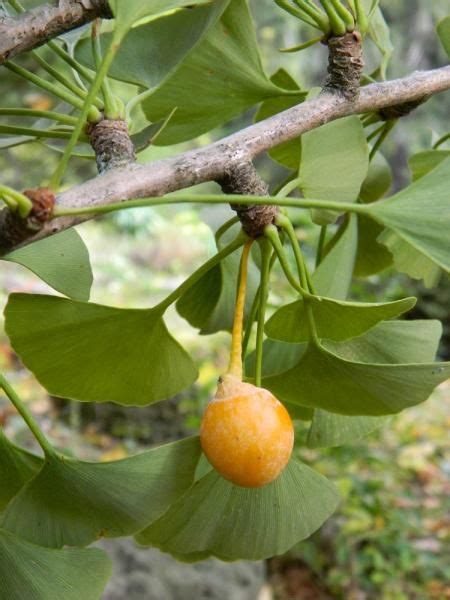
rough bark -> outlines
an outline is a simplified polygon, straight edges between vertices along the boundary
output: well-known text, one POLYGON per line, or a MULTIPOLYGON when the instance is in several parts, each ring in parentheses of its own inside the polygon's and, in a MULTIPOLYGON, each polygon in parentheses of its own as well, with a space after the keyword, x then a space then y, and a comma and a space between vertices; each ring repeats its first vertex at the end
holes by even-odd
POLYGON ((329 50, 328 67, 328 71, 329 75, 323 89, 323 93, 331 93, 340 94, 350 101, 356 99, 359 93, 361 77, 364 66, 362 50, 362 41, 360 33, 355 31, 338 37, 330 37, 326 42, 329 50))
MULTIPOLYGON (((204 182, 220 180, 232 165, 250 161, 256 156, 280 144, 331 121, 349 115, 373 112, 400 104, 417 100, 450 89, 450 65, 439 69, 415 73, 405 78, 362 87, 358 99, 350 101, 338 94, 325 94, 257 123, 208 146, 187 152, 172 158, 143 165, 134 163, 124 168, 110 170, 104 174, 65 191, 57 197, 57 204, 66 207, 87 207, 97 205, 104 205, 136 198, 159 196, 204 182)), ((74 217, 62 217, 45 224, 42 229, 29 237, 27 243, 52 235, 91 218, 78 216, 74 217)), ((8 243, 9 231, 8 211, 0 211, 0 254, 12 250, 20 244, 8 243)))
POLYGON ((97 18, 111 18, 112 16, 107 0, 56 0, 36 7, 13 17, 5 16, 0 16, 0 65, 15 56, 44 44, 49 40, 71 30, 81 26, 97 18))
POLYGON ((123 120, 115 120, 105 119, 90 127, 89 134, 90 142, 95 152, 97 168, 100 174, 104 173, 109 170, 115 168, 123 167, 135 161, 136 159, 133 143, 129 135, 127 123, 123 120))
MULTIPOLYGON (((261 178, 251 162, 245 162, 232 166, 226 170, 223 177, 217 181, 221 187, 222 191, 226 194, 253 195, 258 196, 269 195, 269 189, 267 185, 261 178)), ((266 226, 274 223, 279 208, 275 206, 247 205, 232 205, 231 208, 236 211, 243 228, 249 237, 255 239, 263 234, 266 226)))

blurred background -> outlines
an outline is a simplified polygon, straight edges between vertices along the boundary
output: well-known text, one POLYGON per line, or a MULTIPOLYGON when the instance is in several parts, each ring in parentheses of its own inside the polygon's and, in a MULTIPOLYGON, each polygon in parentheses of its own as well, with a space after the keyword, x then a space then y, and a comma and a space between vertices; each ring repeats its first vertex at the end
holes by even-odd
MULTIPOLYGON (((344 498, 341 507, 319 532, 286 555, 261 563, 224 564, 214 560, 194 565, 182 565, 154 550, 137 550, 129 540, 104 543, 115 562, 115 575, 104 595, 104 600, 214 600, 324 599, 373 600, 450 599, 450 441, 448 437, 450 386, 444 384, 428 402, 392 419, 384 429, 351 446, 315 451, 304 448, 306 425, 297 422, 297 451, 300 458, 333 480, 344 498)), ((168 313, 168 326, 192 354, 200 369, 200 377, 194 388, 171 400, 143 409, 70 403, 49 397, 13 355, 4 332, 0 331, 0 365, 39 420, 47 434, 61 448, 80 457, 111 461, 157 443, 177 439, 197 430, 204 405, 214 392, 217 378, 227 364, 229 335, 223 332, 204 339, 172 310, 168 313)), ((184 206, 127 211, 78 228, 90 251, 95 279, 91 300, 115 306, 148 307, 164 297, 215 251, 213 234, 208 224, 221 222, 233 213, 227 209, 184 206)), ((381 3, 390 26, 394 51, 388 78, 447 64, 434 31, 437 20, 450 13, 449 0, 398 0, 381 3)), ((308 39, 309 31, 268 0, 251 0, 265 67, 270 74, 283 65, 305 87, 322 84, 325 71, 326 47, 317 46, 298 54, 279 54, 278 48, 289 47, 308 39)), ((439 358, 450 360, 450 284, 445 277, 432 290, 389 269, 381 274, 353 282, 353 299, 394 299, 406 295, 418 295, 419 301, 414 317, 439 318, 445 329, 439 358)), ((413 153, 431 147, 432 140, 449 130, 449 94, 435 97, 398 125, 382 150, 394 170, 394 191, 410 180, 407 158, 413 153)), ((2 183, 21 189, 38 185, 54 168, 61 154, 37 142, 0 151, 2 183)), ((50 107, 54 101, 4 69, 0 73, 2 106, 50 107)), ((3 262, 0 274, 0 301, 2 310, 9 292, 55 293, 20 266, 3 262)), ((254 111, 190 143, 168 148, 151 147, 138 158, 144 162, 200 146, 253 122, 254 111)), ((24 424, 4 398, 0 396, 0 421, 9 436, 28 448, 36 449, 24 424)), ((284 170, 265 156, 258 160, 258 169, 274 189, 286 177, 284 170)), ((96 174, 93 161, 73 160, 66 185, 73 185, 96 174)), ((318 233, 306 213, 296 219, 311 260, 318 233)), ((271 305, 290 299, 290 293, 275 271, 271 305)), ((376 49, 368 47, 365 53, 369 64, 376 49)), ((24 57, 22 62, 36 69, 30 58, 24 57)), ((213 184, 198 189, 216 189, 213 184)))

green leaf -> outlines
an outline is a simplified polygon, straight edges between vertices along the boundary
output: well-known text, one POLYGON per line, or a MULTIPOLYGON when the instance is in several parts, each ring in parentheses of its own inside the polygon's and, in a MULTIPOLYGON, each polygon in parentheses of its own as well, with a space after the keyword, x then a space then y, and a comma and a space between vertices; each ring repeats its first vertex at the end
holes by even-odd
MULTIPOLYGON (((394 321, 381 323, 365 335, 342 344, 326 343, 327 347, 337 352, 340 356, 348 359, 381 364, 386 363, 430 362, 434 360, 442 332, 442 324, 438 321, 419 321, 394 321)), ((364 436, 381 427, 387 422, 386 417, 368 417, 360 416, 352 417, 340 415, 322 410, 316 408, 306 444, 311 448, 337 446, 349 443, 364 436)))
POLYGON ((0 529, 0 580, 2 597, 6 600, 81 600, 98 600, 111 574, 111 563, 105 552, 99 549, 70 549, 58 550, 39 547, 0 529))
POLYGON ((273 84, 267 77, 263 69, 258 51, 253 23, 245 0, 231 0, 230 4, 219 22, 211 28, 198 46, 191 52, 172 76, 142 103, 142 108, 148 119, 153 122, 162 118, 177 106, 177 111, 165 130, 157 140, 157 144, 162 145, 174 144, 194 138, 228 121, 252 106, 268 98, 285 95, 286 91, 273 84))
MULTIPOLYGON (((299 174, 301 181, 300 186, 305 197, 340 202, 349 202, 356 201, 359 195, 362 184, 366 178, 369 166, 369 152, 364 129, 359 118, 355 116, 350 116, 327 124, 302 136, 302 147, 299 174)), ((313 211, 313 217, 315 222, 321 225, 336 222, 337 214, 321 209, 313 211)))
POLYGON ((367 205, 368 214, 386 227, 392 230, 404 240, 445 270, 450 272, 450 246, 448 242, 448 233, 450 229, 450 203, 449 199, 450 173, 450 158, 447 158, 428 174, 393 196, 381 201, 367 205))
POLYGON ((355 277, 367 277, 382 272, 393 264, 393 258, 391 252, 380 242, 380 238, 385 231, 384 227, 373 220, 363 215, 358 215, 358 248, 354 271, 355 277))
MULTIPOLYGON (((297 83, 285 69, 280 68, 270 79, 276 85, 282 88, 290 90, 298 90, 298 95, 271 98, 263 102, 260 107, 255 116, 255 122, 261 121, 290 108, 304 101, 306 97, 306 92, 301 91, 297 83)), ((299 167, 301 152, 301 138, 299 137, 282 144, 268 151, 269 156, 274 160, 289 169, 297 171, 299 167)))
POLYGON ((58 234, 44 239, 14 251, 3 257, 4 260, 20 264, 27 268, 52 287, 63 294, 77 300, 88 300, 93 280, 93 276, 89 259, 89 253, 82 239, 74 229, 70 229, 58 234))
POLYGON ((441 42, 449 58, 450 58, 450 16, 447 16, 440 21, 437 26, 437 32, 441 42))
POLYGON ((43 463, 42 459, 12 444, 5 436, 1 428, 0 429, 0 513, 3 511, 9 502, 25 484, 29 480, 38 472, 43 463))
MULTIPOLYGON (((200 334, 205 335, 211 334, 222 330, 231 331, 233 324, 238 276, 240 267, 240 253, 234 252, 210 270, 177 301, 176 306, 178 313, 194 327, 200 329, 200 334)), ((259 283, 259 272, 253 261, 249 261, 244 319, 248 317, 259 283)), ((240 226, 230 228, 221 239, 218 246, 219 250, 234 238, 240 226)))
POLYGON ((317 347, 311 344, 306 352, 296 366, 283 373, 263 379, 263 387, 270 390, 275 396, 300 405, 323 409, 340 414, 378 416, 397 413, 406 408, 419 404, 427 399, 435 387, 447 379, 450 374, 450 363, 412 364, 372 364, 344 359, 322 346, 317 347))
MULTIPOLYGON (((356 337, 367 331, 382 321, 397 317, 412 308, 416 302, 415 297, 387 303, 363 303, 339 301, 328 298, 315 296, 309 300, 314 316, 319 338, 340 341, 356 337)), ((266 332, 269 337, 287 342, 296 343, 308 341, 310 337, 304 300, 300 299, 279 309, 268 321, 266 327, 266 332)))
POLYGON ((367 203, 373 202, 385 196, 392 186, 393 180, 392 170, 389 164, 385 158, 381 153, 376 153, 370 164, 367 176, 362 185, 359 198, 362 202, 367 203))
POLYGON ((350 288, 355 261, 357 245, 357 221, 354 216, 350 216, 349 220, 339 230, 337 234, 326 248, 326 254, 322 261, 314 273, 312 277, 315 289, 320 295, 337 299, 346 299, 350 288))
POLYGON ((385 230, 379 235, 378 239, 390 252, 393 259, 394 266, 397 271, 406 274, 410 277, 418 280, 422 279, 426 287, 431 288, 436 285, 440 277, 442 270, 429 258, 420 252, 413 246, 392 231, 385 230))
POLYGON ((115 29, 124 35, 133 24, 142 19, 171 11, 171 10, 189 6, 193 6, 210 3, 212 0, 110 0, 109 4, 115 17, 115 29))
POLYGON ((413 182, 426 175, 436 167, 444 160, 450 156, 450 151, 446 150, 428 150, 426 151, 420 152, 410 157, 408 162, 412 175, 413 182))
POLYGON ((168 332, 159 309, 122 309, 42 295, 11 294, 5 312, 5 328, 13 347, 24 363, 51 395, 83 401, 98 402, 113 402, 126 405, 147 405, 173 396, 193 383, 197 376, 197 370, 188 354, 168 332))
MULTIPOLYGON (((220 0, 211 4, 178 11, 151 21, 131 29, 122 43, 109 71, 109 76, 123 81, 150 89, 158 86, 175 70, 180 63, 202 38, 210 26, 216 22, 228 4, 230 0, 220 0)), ((94 69, 90 39, 83 39, 76 48, 76 58, 94 69)), ((112 32, 102 34, 100 38, 104 53, 111 42, 112 32)))
POLYGON ((386 79, 386 71, 392 56, 394 49, 391 39, 390 33, 390 29, 385 20, 381 10, 378 6, 373 13, 370 22, 369 35, 379 50, 382 56, 382 60, 378 70, 382 79, 386 79))
POLYGON ((192 485, 200 453, 200 446, 197 436, 165 445, 126 459, 110 462, 96 463, 84 462, 64 456, 46 459, 45 466, 21 491, 11 502, 5 511, 1 527, 31 542, 47 547, 76 546, 85 546, 99 538, 127 536, 140 530, 159 517, 192 485))
POLYGON ((318 529, 337 507, 339 499, 334 487, 322 476, 295 460, 291 460, 287 467, 276 481, 261 488, 253 489, 238 487, 222 478, 216 471, 212 471, 202 478, 157 521, 137 536, 137 541, 142 544, 154 546, 183 560, 197 560, 211 555, 226 561, 242 559, 259 560, 283 553, 318 529))

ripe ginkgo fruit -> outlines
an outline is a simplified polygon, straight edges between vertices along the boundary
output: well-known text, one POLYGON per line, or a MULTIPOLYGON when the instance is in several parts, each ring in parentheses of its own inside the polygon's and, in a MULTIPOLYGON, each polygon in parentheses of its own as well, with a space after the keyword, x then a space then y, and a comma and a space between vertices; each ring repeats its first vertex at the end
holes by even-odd
POLYGON ((214 399, 208 404, 202 422, 200 437, 202 448, 209 461, 222 476, 237 485, 248 487, 258 487, 266 485, 278 477, 287 464, 291 455, 294 441, 294 431, 291 419, 286 409, 269 391, 241 381, 232 375, 226 375, 221 381, 214 399))
POLYGON ((206 408, 201 425, 200 438, 203 451, 211 464, 222 476, 237 485, 245 487, 261 487, 275 480, 286 466, 291 455, 294 441, 294 431, 292 421, 285 407, 267 390, 242 381, 242 336, 248 259, 251 245, 250 241, 245 245, 242 257, 240 279, 236 303, 229 367, 226 375, 220 380, 217 392, 206 408))

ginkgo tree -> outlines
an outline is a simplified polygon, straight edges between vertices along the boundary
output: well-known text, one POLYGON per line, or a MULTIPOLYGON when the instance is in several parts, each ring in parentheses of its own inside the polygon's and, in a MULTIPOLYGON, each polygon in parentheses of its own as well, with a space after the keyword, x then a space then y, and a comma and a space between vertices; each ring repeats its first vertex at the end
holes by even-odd
MULTIPOLYGON (((360 303, 348 298, 353 276, 368 277, 390 268, 433 286, 450 268, 450 133, 438 132, 433 148, 410 157, 412 183, 391 195, 392 169, 381 153, 383 143, 398 121, 434 94, 450 89, 450 66, 386 82, 392 48, 387 24, 378 0, 273 0, 273 12, 283 10, 308 26, 311 37, 284 51, 300 53, 318 42, 327 45, 329 57, 322 88, 303 89, 284 68, 267 75, 260 57, 255 29, 247 0, 116 0, 39 5, 29 10, 17 0, 0 3, 0 62, 2 69, 55 97, 55 109, 0 107, 0 148, 39 143, 45 152, 59 152, 57 167, 48 181, 37 181, 34 189, 20 190, 0 183, 0 257, 28 268, 60 294, 10 294, 5 310, 5 330, 14 351, 49 394, 76 402, 113 402, 126 406, 144 406, 169 399, 197 381, 197 365, 164 321, 170 306, 202 335, 231 331, 230 363, 206 412, 201 433, 118 461, 97 463, 66 456, 51 444, 11 384, 0 373, 0 386, 38 441, 42 455, 33 455, 9 441, 0 427, 0 586, 7 600, 99 599, 111 570, 104 552, 86 547, 102 537, 134 536, 140 545, 157 547, 184 561, 261 559, 285 552, 317 530, 333 513, 341 500, 332 482, 301 462, 302 448, 294 445, 292 420, 308 428, 307 445, 314 448, 348 444, 385 424, 389 416, 422 402, 450 375, 450 364, 435 361, 441 330, 439 321, 403 320, 416 298, 360 303), (121 210, 181 203, 231 205, 237 214, 215 230, 216 253, 158 304, 141 309, 111 307, 88 302, 93 280, 88 250, 73 226, 98 215, 121 210), (192 140, 243 114, 253 108, 254 124, 212 144, 146 165, 135 159, 149 145, 167 146, 192 140), (253 166, 252 158, 264 152, 285 169, 286 180, 272 192, 253 166), (292 218, 300 210, 318 231, 314 269, 309 263, 292 218), (297 298, 269 310, 267 301, 276 265, 297 298), (99 176, 67 189, 66 174, 76 160, 96 160, 99 176), (364 46, 368 39, 379 49, 377 68, 368 73, 364 67, 364 46), (188 188, 208 180, 218 183, 221 193, 199 193, 188 188)), ((437 23, 437 36, 450 57, 450 16, 437 23)))

